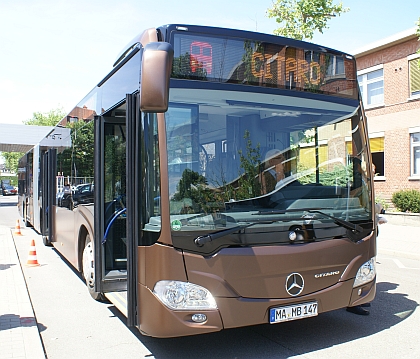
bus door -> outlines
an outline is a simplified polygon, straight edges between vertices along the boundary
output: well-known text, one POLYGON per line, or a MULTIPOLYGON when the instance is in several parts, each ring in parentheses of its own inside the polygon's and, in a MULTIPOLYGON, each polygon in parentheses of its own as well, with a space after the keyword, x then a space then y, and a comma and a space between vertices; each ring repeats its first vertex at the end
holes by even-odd
POLYGON ((41 152, 41 167, 40 172, 41 194, 40 203, 41 201, 40 220, 40 227, 44 245, 51 245, 51 242, 54 242, 53 233, 54 217, 55 213, 54 208, 56 196, 56 167, 57 149, 52 148, 41 152))
POLYGON ((127 266, 128 262, 127 253, 127 208, 126 203, 127 197, 126 174, 126 132, 125 103, 119 107, 100 116, 95 117, 95 145, 94 204, 94 230, 95 292, 102 293, 124 314, 128 317, 127 308, 127 266))

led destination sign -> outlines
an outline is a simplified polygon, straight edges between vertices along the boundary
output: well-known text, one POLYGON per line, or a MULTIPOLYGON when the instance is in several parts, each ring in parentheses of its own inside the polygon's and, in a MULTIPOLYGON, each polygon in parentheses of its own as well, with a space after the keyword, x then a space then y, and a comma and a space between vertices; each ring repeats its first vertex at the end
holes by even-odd
POLYGON ((172 74, 172 78, 191 79, 205 81, 233 83, 248 85, 280 88, 331 94, 348 97, 357 98, 357 86, 355 64, 354 60, 349 56, 332 54, 327 52, 318 52, 282 45, 235 38, 203 36, 199 35, 178 33, 174 35, 174 46, 175 56, 172 74))

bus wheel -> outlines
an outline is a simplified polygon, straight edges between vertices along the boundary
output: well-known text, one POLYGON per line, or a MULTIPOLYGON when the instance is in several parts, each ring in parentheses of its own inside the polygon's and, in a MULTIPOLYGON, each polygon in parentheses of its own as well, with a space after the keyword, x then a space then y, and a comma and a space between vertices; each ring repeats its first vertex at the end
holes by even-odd
POLYGON ((93 244, 88 233, 85 238, 85 243, 83 252, 82 256, 83 276, 86 282, 89 293, 93 299, 100 301, 103 300, 103 296, 99 293, 94 291, 95 276, 94 275, 94 257, 93 244))

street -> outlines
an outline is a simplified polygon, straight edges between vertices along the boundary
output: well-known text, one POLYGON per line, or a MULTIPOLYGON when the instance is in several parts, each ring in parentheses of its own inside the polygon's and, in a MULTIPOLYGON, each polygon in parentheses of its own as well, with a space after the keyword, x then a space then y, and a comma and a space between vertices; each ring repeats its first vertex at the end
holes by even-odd
MULTIPOLYGON (((349 313, 344 309, 322 314, 316 317, 281 324, 265 325, 227 330, 211 334, 170 339, 157 339, 143 336, 136 330, 130 330, 125 324, 125 319, 112 304, 92 301, 81 278, 52 247, 43 247, 41 236, 29 228, 25 228, 21 223, 23 236, 13 236, 24 274, 46 354, 49 359, 82 358, 198 358, 353 358, 357 357, 386 358, 420 358, 420 344, 419 335, 420 315, 417 307, 420 302, 420 258, 416 256, 395 255, 389 251, 381 251, 381 241, 401 239, 395 237, 395 233, 401 233, 402 245, 406 245, 409 233, 413 233, 411 248, 400 248, 399 253, 413 253, 419 246, 418 227, 398 226, 387 224, 381 226, 378 241, 379 253, 377 257, 377 295, 371 307, 369 316, 359 316, 349 313), (29 244, 33 238, 36 242, 37 257, 40 267, 29 267, 24 265, 28 256, 29 244)), ((12 228, 19 217, 16 206, 17 196, 0 197, 0 224, 12 228)))

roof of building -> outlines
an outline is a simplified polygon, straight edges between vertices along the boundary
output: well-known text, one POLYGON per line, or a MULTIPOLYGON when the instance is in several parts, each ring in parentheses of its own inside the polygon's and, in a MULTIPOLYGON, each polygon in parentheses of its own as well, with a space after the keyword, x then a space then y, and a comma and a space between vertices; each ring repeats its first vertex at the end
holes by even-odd
POLYGON ((380 40, 370 44, 364 46, 358 49, 353 52, 355 57, 361 57, 380 50, 386 48, 405 42, 412 39, 417 38, 416 29, 418 28, 414 27, 409 29, 395 34, 389 37, 380 40))

